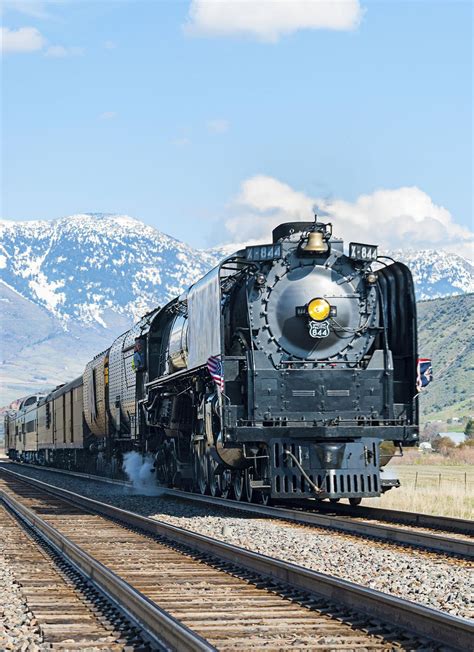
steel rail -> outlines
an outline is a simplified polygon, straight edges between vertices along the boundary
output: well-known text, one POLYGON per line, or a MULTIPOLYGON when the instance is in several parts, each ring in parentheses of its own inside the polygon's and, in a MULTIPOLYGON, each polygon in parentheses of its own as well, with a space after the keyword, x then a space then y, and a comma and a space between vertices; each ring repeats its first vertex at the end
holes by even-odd
MULTIPOLYGON (((199 503, 222 507, 233 510, 302 524, 328 528, 348 534, 352 534, 381 540, 390 543, 425 548, 439 553, 462 556, 467 558, 474 559, 474 541, 413 530, 402 529, 395 526, 369 522, 348 516, 344 516, 314 512, 288 507, 273 507, 221 498, 217 498, 170 488, 161 488, 165 495, 199 503)), ((127 486, 133 486, 130 482, 110 479, 83 473, 53 469, 54 472, 127 486)), ((461 519, 451 519, 447 517, 433 517, 451 522, 452 520, 465 522, 461 519)), ((470 525, 470 533, 473 534, 473 524, 468 521, 464 521, 470 525)), ((414 518, 426 516, 421 514, 413 514, 414 518)))
POLYGON ((45 540, 102 591, 111 602, 115 604, 143 629, 147 637, 152 640, 159 650, 164 648, 163 642, 177 651, 186 650, 193 652, 212 652, 217 649, 157 605, 139 591, 91 556, 50 525, 31 510, 26 507, 5 492, 0 489, 0 498, 9 509, 16 514, 33 528, 41 533, 45 540))
POLYGON ((0 468, 3 468, 3 464, 10 466, 31 468, 35 470, 54 473, 69 476, 92 480, 120 486, 128 486, 133 487, 133 483, 128 480, 110 478, 106 476, 102 476, 89 473, 56 468, 52 467, 42 466, 26 462, 17 462, 9 460, 0 460, 0 468))
POLYGON ((231 563, 290 587, 323 597, 402 629, 445 645, 450 649, 463 651, 474 648, 474 621, 458 617, 400 598, 341 579, 247 550, 188 530, 146 517, 97 501, 2 468, 2 472, 61 499, 154 535, 160 536, 191 549, 231 563))
POLYGON ((356 515, 362 518, 399 522, 411 525, 432 529, 451 531, 470 536, 474 536, 474 524, 472 520, 453 517, 405 511, 385 508, 366 506, 358 506, 357 509, 345 504, 329 505, 320 502, 317 509, 339 513, 341 515, 356 515))

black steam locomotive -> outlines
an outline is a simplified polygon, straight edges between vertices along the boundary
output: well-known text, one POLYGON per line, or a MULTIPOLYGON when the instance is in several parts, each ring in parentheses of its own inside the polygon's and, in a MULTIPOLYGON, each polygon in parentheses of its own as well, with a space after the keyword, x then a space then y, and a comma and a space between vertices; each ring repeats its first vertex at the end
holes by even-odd
POLYGON ((380 264, 376 246, 351 242, 346 256, 342 241, 332 236, 332 226, 315 221, 280 224, 273 232, 273 244, 246 247, 229 256, 183 294, 150 313, 86 366, 83 376, 45 396, 28 398, 16 413, 7 416, 7 448, 11 457, 44 464, 112 473, 120 468, 124 453, 133 450, 153 456, 157 483, 266 503, 269 499, 348 498, 355 505, 364 497, 377 496, 399 482, 383 477, 380 445, 385 439, 400 447, 414 445, 418 439, 416 307, 411 272, 401 263, 380 264))

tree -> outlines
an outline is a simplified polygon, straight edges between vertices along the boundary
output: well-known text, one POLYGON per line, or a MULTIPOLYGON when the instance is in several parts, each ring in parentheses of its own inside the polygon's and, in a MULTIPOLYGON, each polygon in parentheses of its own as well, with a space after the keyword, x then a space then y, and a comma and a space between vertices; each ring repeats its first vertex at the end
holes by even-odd
POLYGON ((427 422, 421 434, 420 441, 428 441, 433 442, 434 439, 439 436, 440 429, 440 425, 431 422, 427 422))
POLYGON ((469 418, 466 424, 464 432, 465 435, 468 440, 474 439, 474 422, 472 418, 469 418))

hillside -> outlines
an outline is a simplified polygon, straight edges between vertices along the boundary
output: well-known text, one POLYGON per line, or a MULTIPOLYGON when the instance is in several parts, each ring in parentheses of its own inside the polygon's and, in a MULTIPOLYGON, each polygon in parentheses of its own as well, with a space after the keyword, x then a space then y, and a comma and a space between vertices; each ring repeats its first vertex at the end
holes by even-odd
POLYGON ((423 301, 418 303, 419 351, 422 356, 431 357, 433 361, 434 380, 421 397, 421 408, 424 415, 433 415, 448 407, 452 408, 448 412, 449 416, 474 413, 474 401, 473 397, 474 375, 474 293, 460 296, 423 301))

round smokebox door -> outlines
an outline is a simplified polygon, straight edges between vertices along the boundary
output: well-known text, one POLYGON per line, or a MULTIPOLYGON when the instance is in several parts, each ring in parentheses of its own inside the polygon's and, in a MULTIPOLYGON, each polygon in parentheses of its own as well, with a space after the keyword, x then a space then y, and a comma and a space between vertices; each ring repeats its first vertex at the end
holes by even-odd
POLYGON ((333 270, 318 266, 308 266, 292 269, 277 281, 269 293, 267 309, 267 321, 270 334, 274 337, 277 343, 284 351, 293 356, 318 360, 334 356, 341 352, 354 337, 353 330, 357 329, 360 323, 359 300, 356 290, 352 283, 333 270), (312 321, 303 309, 315 298, 325 299, 330 305, 334 315, 320 323, 312 321), (349 333, 342 329, 349 329, 349 333))

